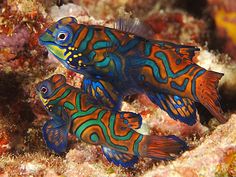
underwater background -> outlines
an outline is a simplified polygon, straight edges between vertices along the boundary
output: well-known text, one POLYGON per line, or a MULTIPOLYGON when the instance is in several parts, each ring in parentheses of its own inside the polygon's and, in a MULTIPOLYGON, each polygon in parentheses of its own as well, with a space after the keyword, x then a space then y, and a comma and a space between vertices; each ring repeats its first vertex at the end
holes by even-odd
POLYGON ((182 0, 78 0, 54 0, 49 1, 43 0, 1 0, 0 5, 0 156, 0 176, 76 176, 81 177, 104 176, 112 176, 117 177, 128 176, 183 177, 196 177, 200 176, 207 177, 221 176, 230 177, 236 176, 236 73, 236 5, 234 0, 198 0, 194 1, 182 0), (39 35, 54 22, 66 16, 73 16, 81 23, 112 27, 114 23, 119 17, 126 18, 138 18, 151 26, 155 34, 153 39, 169 41, 181 44, 198 46, 201 50, 194 60, 198 65, 213 71, 224 73, 219 85, 220 101, 228 122, 221 125, 201 104, 197 105, 198 111, 198 120, 195 125, 189 126, 170 118, 167 113, 163 111, 155 105, 144 95, 130 95, 122 104, 122 110, 140 113, 143 118, 143 125, 140 131, 144 134, 167 135, 172 134, 182 138, 188 142, 191 148, 175 160, 167 162, 157 161, 147 158, 140 158, 134 169, 127 169, 110 164, 102 153, 100 147, 88 145, 79 141, 73 136, 69 135, 69 147, 67 153, 59 156, 48 149, 42 137, 42 126, 49 117, 38 97, 35 88, 37 83, 55 74, 61 74, 65 75, 68 83, 76 87, 81 87, 82 76, 66 69, 43 47, 38 44, 39 35))

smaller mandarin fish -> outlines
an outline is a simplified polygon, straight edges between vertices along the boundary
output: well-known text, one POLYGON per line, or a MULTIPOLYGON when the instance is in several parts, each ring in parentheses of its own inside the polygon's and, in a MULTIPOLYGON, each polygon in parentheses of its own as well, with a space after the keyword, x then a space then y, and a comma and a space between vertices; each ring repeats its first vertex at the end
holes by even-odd
POLYGON ((94 145, 101 145, 104 154, 108 160, 118 166, 131 167, 138 161, 138 157, 147 157, 159 160, 170 160, 180 154, 180 152, 185 151, 188 147, 184 141, 173 135, 167 136, 143 135, 133 130, 141 127, 142 119, 140 115, 132 112, 120 112, 109 109, 96 103, 96 100, 88 94, 83 92, 78 88, 73 87, 67 84, 64 76, 57 74, 41 82, 37 86, 37 92, 45 108, 52 119, 48 120, 44 125, 42 130, 44 139, 48 147, 57 153, 61 153, 66 151, 69 131, 82 141, 94 145))
POLYGON ((44 46, 68 69, 84 75, 83 85, 82 89, 103 103, 114 110, 120 110, 121 101, 125 96, 135 94, 146 94, 152 102, 168 113, 171 118, 178 120, 191 126, 196 123, 196 109, 195 102, 199 102, 207 108, 213 116, 217 118, 222 123, 227 121, 224 115, 219 101, 219 97, 217 89, 218 83, 223 74, 212 71, 209 71, 194 63, 193 59, 195 55, 200 49, 194 46, 189 46, 163 41, 153 40, 152 31, 145 25, 136 21, 119 19, 115 24, 114 28, 110 28, 102 26, 79 24, 75 18, 71 17, 66 17, 53 24, 40 36, 39 40, 40 44, 44 46))

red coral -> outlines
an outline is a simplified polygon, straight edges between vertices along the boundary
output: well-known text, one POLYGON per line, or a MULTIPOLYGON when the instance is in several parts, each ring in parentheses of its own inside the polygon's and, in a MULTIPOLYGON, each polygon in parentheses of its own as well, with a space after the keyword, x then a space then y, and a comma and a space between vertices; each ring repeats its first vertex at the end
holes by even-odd
POLYGON ((176 42, 191 42, 190 40, 194 41, 195 42, 200 42, 202 34, 204 34, 206 25, 204 25, 204 22, 200 20, 193 19, 191 16, 187 16, 185 13, 181 12, 169 12, 163 13, 157 12, 146 18, 145 22, 151 26, 156 34, 155 38, 161 40, 168 40, 176 42), (183 20, 187 18, 189 19, 187 20, 183 20))
POLYGON ((2 154, 7 152, 10 148, 9 143, 10 145, 10 137, 6 130, 4 129, 3 128, 0 132, 0 155, 2 155, 2 154))

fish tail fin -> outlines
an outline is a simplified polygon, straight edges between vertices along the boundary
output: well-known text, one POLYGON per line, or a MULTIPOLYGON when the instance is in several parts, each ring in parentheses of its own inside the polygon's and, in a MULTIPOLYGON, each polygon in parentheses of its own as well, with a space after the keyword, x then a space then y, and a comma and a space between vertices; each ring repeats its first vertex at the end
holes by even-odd
POLYGON ((211 113, 214 116, 222 123, 224 123, 228 120, 223 116, 223 111, 222 109, 219 101, 220 97, 217 89, 219 81, 222 77, 225 74, 215 72, 213 71, 207 71, 199 77, 197 78, 196 83, 196 95, 198 99, 198 101, 206 107, 211 113))
POLYGON ((187 150, 188 148, 187 144, 184 141, 177 137, 173 135, 167 136, 158 136, 152 135, 146 137, 147 139, 146 143, 147 143, 146 149, 145 156, 156 159, 161 160, 171 160, 173 159, 183 151, 187 150))

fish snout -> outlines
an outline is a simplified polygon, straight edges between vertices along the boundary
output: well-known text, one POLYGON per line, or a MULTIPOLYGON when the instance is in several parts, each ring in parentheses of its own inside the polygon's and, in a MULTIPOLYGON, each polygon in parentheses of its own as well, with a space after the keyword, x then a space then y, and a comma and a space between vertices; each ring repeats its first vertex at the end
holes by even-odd
POLYGON ((47 30, 41 34, 38 39, 38 43, 43 46, 45 46, 49 43, 47 42, 54 42, 54 38, 51 31, 49 29, 45 29, 47 30))

